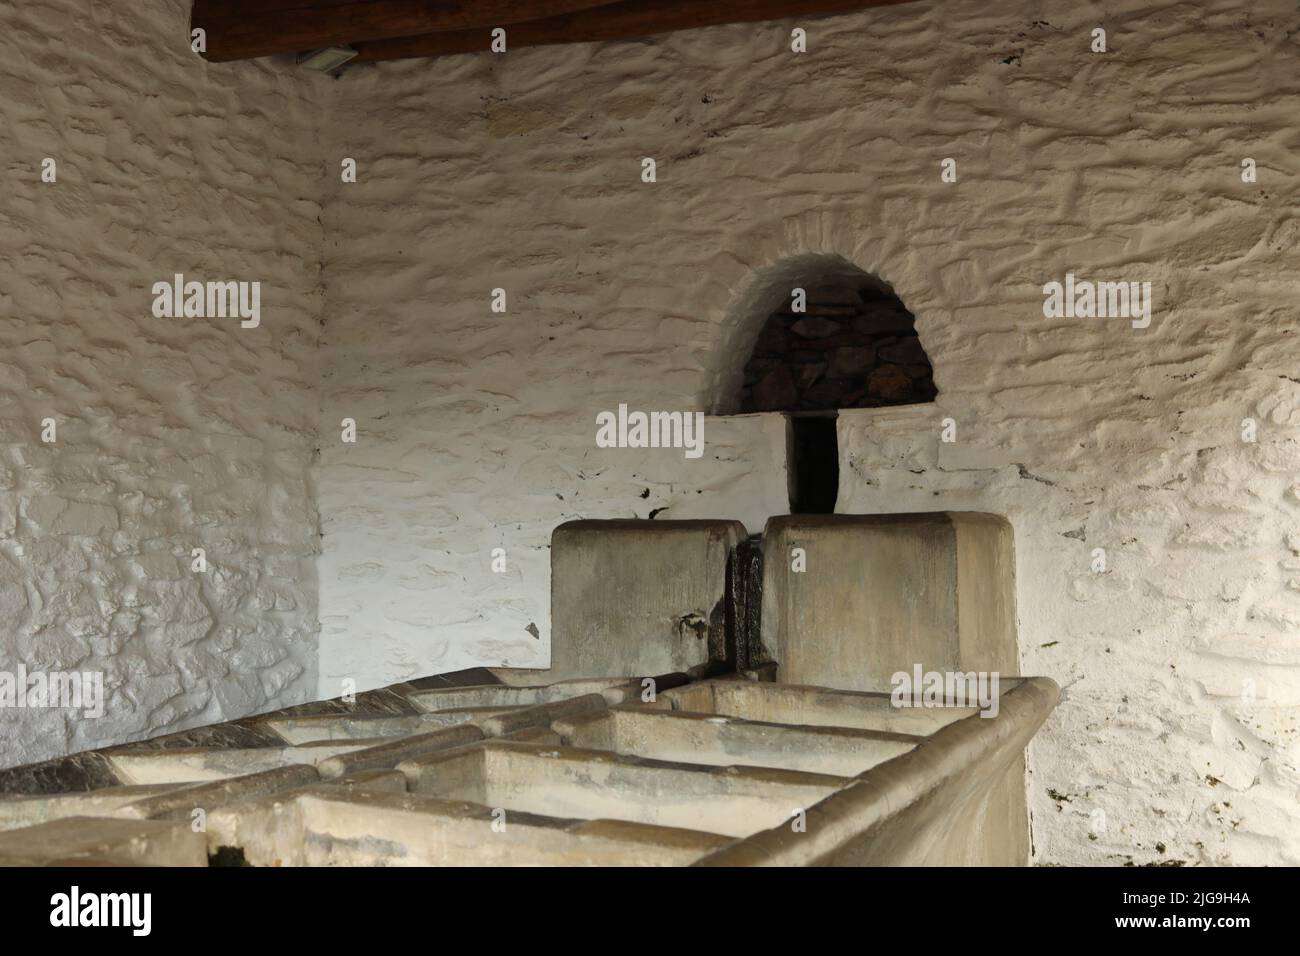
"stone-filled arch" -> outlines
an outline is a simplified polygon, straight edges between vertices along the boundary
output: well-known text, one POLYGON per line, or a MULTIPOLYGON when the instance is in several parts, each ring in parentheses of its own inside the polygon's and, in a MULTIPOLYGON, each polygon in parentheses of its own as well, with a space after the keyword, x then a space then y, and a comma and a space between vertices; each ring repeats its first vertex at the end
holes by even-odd
POLYGON ((833 412, 839 410, 932 402, 937 395, 931 362, 915 329, 915 317, 888 284, 838 257, 811 257, 789 281, 763 321, 745 364, 733 406, 739 413, 777 411, 795 415, 833 412), (796 302, 796 289, 802 290, 801 302, 796 302))
POLYGON ((787 417, 787 477, 791 513, 834 513, 838 497, 839 459, 837 413, 843 410, 934 402, 937 394, 931 362, 915 328, 915 317, 889 284, 837 254, 809 253, 790 257, 759 271, 732 312, 732 319, 716 376, 712 405, 716 414, 781 413, 787 417))

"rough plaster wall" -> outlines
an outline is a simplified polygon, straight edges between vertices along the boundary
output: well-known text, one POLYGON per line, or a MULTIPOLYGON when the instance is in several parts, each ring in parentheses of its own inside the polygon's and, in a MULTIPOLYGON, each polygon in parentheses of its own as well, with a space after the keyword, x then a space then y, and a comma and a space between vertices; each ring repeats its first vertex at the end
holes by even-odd
POLYGON ((216 721, 310 698, 316 689, 316 518, 312 486, 319 321, 321 161, 315 128, 320 87, 274 63, 209 66, 188 50, 188 2, 89 4, 67 0, 0 5, 0 126, 4 131, 0 245, 5 262, 0 307, 0 669, 103 671, 108 708, 97 721, 60 709, 0 711, 0 767, 216 721), (262 325, 241 330, 237 319, 155 319, 150 286, 176 272, 195 279, 262 281, 262 325), (190 553, 203 546, 211 566, 206 575, 190 572, 190 553), (41 444, 41 419, 57 419, 57 443, 41 444), (39 181, 43 157, 57 160, 58 183, 39 181))
POLYGON ((755 527, 785 504, 780 428, 756 419, 709 420, 705 457, 594 448, 594 415, 605 408, 712 408, 744 328, 735 304, 755 299, 755 276, 808 253, 839 255, 889 281, 912 310, 937 374, 939 406, 844 415, 842 510, 977 509, 1007 514, 1016 526, 1024 670, 1058 678, 1066 695, 1030 755, 1037 861, 1299 863, 1297 722, 1300 718, 1300 384, 1297 379, 1297 12, 1293 1, 994 5, 957 0, 807 22, 812 53, 788 53, 789 23, 699 30, 641 43, 514 51, 356 70, 342 81, 348 144, 362 174, 327 206, 329 310, 323 357, 322 693, 349 675, 366 685, 468 664, 546 663, 548 534, 557 522, 577 517, 734 515, 755 527), (1152 281, 1157 315, 1146 331, 1121 320, 1044 320, 1040 286, 1070 270, 1086 278, 1152 281), (355 447, 333 440, 344 415, 360 424, 355 447), (1111 53, 1089 53, 1089 30, 1108 27, 1111 53), (959 183, 940 184, 939 159, 958 158, 959 183), (510 573, 490 573, 490 548, 508 548, 510 573), (941 416, 958 419, 958 443, 938 443, 941 416), (509 290, 509 315, 488 311, 492 288, 509 290), (639 182, 641 157, 658 158, 658 184, 639 182), (1241 157, 1259 160, 1260 183, 1240 182, 1241 157), (1109 572, 1090 574, 1091 549, 1107 548, 1109 572), (1242 418, 1259 419, 1259 442, 1240 441, 1242 418), (1105 810, 1105 831, 1088 838, 1092 810, 1105 810))

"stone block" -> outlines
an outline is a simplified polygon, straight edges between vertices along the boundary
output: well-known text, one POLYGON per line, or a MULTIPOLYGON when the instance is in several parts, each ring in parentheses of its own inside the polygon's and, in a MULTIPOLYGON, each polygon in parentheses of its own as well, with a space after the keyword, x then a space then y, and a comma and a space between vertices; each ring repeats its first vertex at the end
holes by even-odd
POLYGON ((718 654, 722 649, 727 558, 746 533, 741 522, 720 520, 659 521, 614 520, 568 522, 554 529, 551 546, 551 677, 556 679, 614 676, 649 676, 686 670, 709 661, 711 645, 718 654))
POLYGON ((1010 525, 1001 517, 976 513, 943 512, 926 514, 777 516, 769 520, 764 537, 764 581, 761 631, 765 651, 778 662, 781 682, 850 690, 889 691, 894 672, 911 672, 918 663, 926 671, 988 671, 1010 676, 1018 673, 1013 542, 1010 525))

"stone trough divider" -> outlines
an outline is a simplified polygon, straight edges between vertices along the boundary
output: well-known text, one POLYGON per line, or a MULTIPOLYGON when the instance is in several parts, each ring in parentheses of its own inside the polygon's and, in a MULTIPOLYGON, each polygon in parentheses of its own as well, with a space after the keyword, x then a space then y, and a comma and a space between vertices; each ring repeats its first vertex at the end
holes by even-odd
MULTIPOLYGON (((639 679, 615 678, 525 687, 490 685, 432 691, 405 687, 393 693, 410 701, 412 714, 395 714, 392 695, 379 711, 276 716, 262 720, 255 733, 282 728, 295 740, 254 746, 132 746, 105 752, 120 784, 77 792, 0 797, 0 862, 203 865, 211 859, 265 865, 563 865, 964 861, 995 857, 1003 832, 962 821, 1002 820, 985 804, 1055 700, 1056 685, 1041 678, 1008 682, 999 716, 988 720, 961 708, 901 713, 888 706, 887 695, 777 684, 769 667, 743 676, 680 683, 643 702, 639 679), (418 732, 360 740, 348 736, 367 720, 405 720, 391 729, 418 732), (426 732, 418 716, 439 714, 441 705, 472 718, 426 732), (322 739, 302 740, 303 721, 313 721, 322 739), (123 785, 130 776, 164 783, 123 785)), ((246 745, 257 736, 213 734, 210 739, 246 745)))

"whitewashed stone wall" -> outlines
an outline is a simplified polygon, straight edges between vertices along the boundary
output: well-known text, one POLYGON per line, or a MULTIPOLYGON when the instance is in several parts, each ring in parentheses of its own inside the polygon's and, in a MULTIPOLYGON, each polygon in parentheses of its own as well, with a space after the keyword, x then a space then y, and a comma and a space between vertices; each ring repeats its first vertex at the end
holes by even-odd
POLYGON ((1296 275, 1300 17, 1292 0, 996 4, 960 0, 893 7, 807 23, 810 53, 789 53, 790 23, 725 27, 628 44, 567 47, 394 64, 345 75, 331 121, 361 175, 327 199, 322 414, 321 694, 475 664, 545 665, 548 652, 547 536, 557 523, 575 517, 741 517, 754 529, 785 504, 782 425, 768 418, 709 419, 705 456, 595 448, 595 413, 618 408, 712 410, 761 316, 744 309, 798 256, 837 255, 891 282, 914 313, 941 392, 937 406, 842 415, 842 511, 976 509, 1008 514, 1017 531, 1023 669, 1060 680, 1065 699, 1030 753, 1036 861, 1056 863, 1300 863, 1300 749, 1300 375, 1296 275), (1144 331, 1123 320, 1044 319, 1040 287, 1065 275, 1153 282, 1156 317, 1144 331), (1108 29, 1109 53, 1090 53, 1090 30, 1108 29), (337 440, 342 417, 359 423, 355 446, 337 440), (942 158, 958 160, 958 183, 940 183, 942 158), (639 181, 644 156, 658 160, 658 183, 639 181), (507 289, 509 314, 491 313, 490 293, 507 289), (1259 183, 1240 181, 1242 158, 1258 161, 1259 183), (506 548, 509 572, 491 573, 492 548, 506 548), (941 418, 957 421, 957 442, 939 442, 941 418), (1258 441, 1241 441, 1242 419, 1258 420, 1258 441), (1089 570, 1097 547, 1107 549, 1106 573, 1089 570))
POLYGON ((988 5, 971 0, 886 8, 808 23, 810 53, 788 53, 789 23, 731 26, 636 43, 527 50, 352 70, 338 83, 305 76, 279 61, 207 66, 186 50, 187 5, 179 0, 105 6, 43 0, 0 8, 0 113, 7 135, 0 210, 0 607, 3 660, 49 669, 102 669, 111 694, 107 716, 91 723, 46 710, 0 714, 0 753, 7 764, 226 719, 308 698, 476 664, 545 665, 549 649, 547 538, 555 524, 574 517, 740 517, 754 530, 785 506, 784 423, 771 416, 710 417, 705 455, 595 448, 595 413, 618 408, 726 410, 727 386, 763 316, 754 309, 804 256, 838 256, 891 282, 914 313, 941 392, 937 405, 842 415, 842 511, 981 509, 1008 515, 1017 530, 1023 670, 1058 678, 1065 698, 1030 754, 1036 860, 1054 863, 1300 863, 1300 478, 1300 367, 1297 363, 1297 11, 1292 1, 988 5), (1157 293, 1154 323, 1042 318, 1040 285, 1070 270, 1086 278, 1151 280, 1157 293), (263 324, 152 318, 149 285, 173 274, 263 282, 263 324), (214 569, 200 577, 187 570, 191 547, 205 547, 214 569), (1089 30, 1107 27, 1110 53, 1089 53, 1089 30), (360 182, 338 183, 342 157, 358 159, 360 182), (39 182, 43 157, 59 160, 59 183, 39 182), (939 182, 939 160, 957 158, 958 183, 939 182), (337 440, 342 417, 357 419, 357 444, 337 440), (57 444, 38 441, 43 417, 59 421, 57 444), (658 160, 658 183, 639 182, 644 156, 658 160), (495 287, 508 290, 508 315, 488 310, 495 287), (1241 183, 1239 162, 1257 159, 1259 183, 1241 183), (494 547, 506 548, 508 572, 491 573, 494 547), (938 440, 943 417, 955 419, 957 442, 938 440), (1258 421, 1258 441, 1241 441, 1244 418, 1258 421), (1106 548, 1106 573, 1091 571, 1094 548, 1106 548))
POLYGON ((274 63, 210 66, 189 50, 187 2, 109 3, 41 0, 0 5, 0 126, 3 130, 0 313, 0 669, 102 671, 107 697, 105 716, 89 721, 67 710, 0 709, 0 767, 230 718, 311 697, 316 689, 316 516, 311 469, 315 447, 323 159, 318 153, 319 84, 274 63), (241 330, 238 319, 154 319, 150 286, 179 272, 196 279, 261 281, 261 327, 241 330), (211 568, 204 575, 191 572, 191 550, 204 547, 211 568), (44 157, 57 160, 57 183, 40 181, 44 157), (44 418, 57 421, 57 442, 40 441, 44 418))

